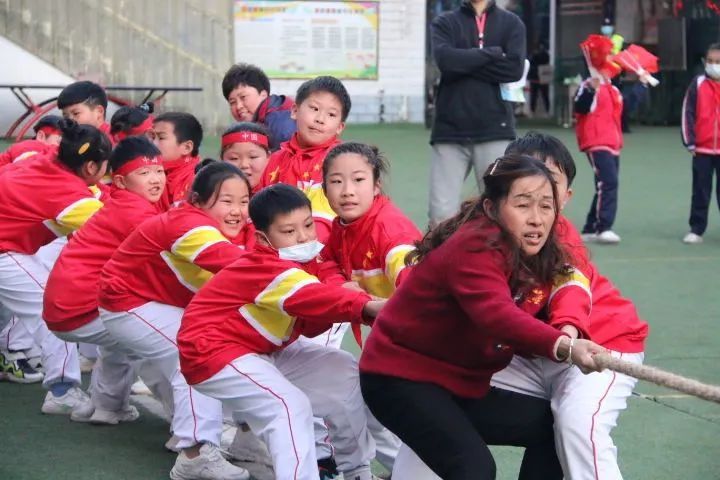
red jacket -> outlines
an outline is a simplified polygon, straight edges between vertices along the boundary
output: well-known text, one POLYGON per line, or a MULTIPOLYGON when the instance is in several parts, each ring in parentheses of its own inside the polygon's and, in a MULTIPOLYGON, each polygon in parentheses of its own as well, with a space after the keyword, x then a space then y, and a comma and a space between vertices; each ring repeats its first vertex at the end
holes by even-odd
POLYGON ((36 253, 38 249, 59 237, 66 236, 79 228, 96 212, 104 205, 96 198, 83 180, 53 157, 36 155, 24 161, 13 164, 3 169, 0 178, 0 253, 9 251, 31 255, 36 253))
POLYGON ((468 222, 412 269, 376 319, 360 360, 361 372, 389 375, 414 381, 434 383, 461 397, 481 398, 487 393, 491 376, 508 365, 515 349, 532 354, 553 358, 555 342, 564 334, 517 307, 510 290, 506 254, 487 245, 489 241, 499 236, 499 229, 482 217, 468 222))
POLYGON ((332 260, 340 266, 346 278, 356 281, 370 294, 378 297, 389 298, 409 270, 405 268, 405 256, 414 249, 414 243, 421 239, 422 235, 415 225, 386 196, 378 195, 370 209, 360 218, 349 224, 344 224, 339 217, 335 218, 327 245, 322 254, 322 258, 332 260))
POLYGON ((89 323, 99 316, 98 307, 98 287, 102 269, 117 248, 133 230, 145 220, 158 214, 158 207, 137 194, 122 189, 112 189, 109 200, 101 211, 92 217, 84 227, 74 234, 62 251, 50 274, 44 295, 43 317, 51 331, 71 331, 89 323))
POLYGON ((289 141, 282 144, 280 149, 271 155, 261 180, 262 188, 273 184, 282 183, 294 186, 302 190, 310 200, 317 229, 318 240, 325 243, 329 234, 332 222, 336 215, 332 209, 322 189, 323 180, 322 173, 323 162, 329 150, 336 145, 340 143, 340 139, 334 138, 322 145, 306 148, 301 147, 298 142, 298 135, 296 132, 289 141))
POLYGON ((180 206, 145 221, 119 246, 103 269, 100 280, 99 306, 110 311, 127 311, 152 301, 184 308, 193 296, 212 275, 239 258, 244 252, 221 234, 218 224, 202 210, 184 201, 180 206))
POLYGON ((587 338, 607 348, 624 353, 638 353, 644 351, 644 343, 649 331, 648 324, 641 320, 633 303, 623 297, 614 285, 605 277, 600 274, 589 258, 586 249, 578 232, 567 218, 560 216, 556 228, 558 239, 572 255, 574 263, 572 270, 557 278, 549 291, 548 309, 549 313, 549 324, 559 329, 566 325, 571 325, 577 328, 583 338, 587 338))
POLYGON ((602 83, 595 92, 586 80, 581 86, 575 99, 576 133, 579 149, 584 152, 603 150, 609 151, 614 155, 619 155, 623 145, 621 118, 623 106, 622 96, 619 90, 610 83, 602 83))
POLYGON ((306 331, 324 331, 334 322, 361 322, 363 306, 371 299, 367 294, 321 283, 318 278, 306 272, 300 264, 279 258, 276 251, 264 246, 258 246, 254 252, 249 253, 220 272, 195 296, 187 307, 177 337, 182 372, 189 384, 197 384, 211 377, 235 359, 247 354, 269 354, 281 350, 306 331))
POLYGON ((58 145, 48 144, 34 139, 17 142, 13 144, 0 154, 0 168, 8 164, 24 160, 32 156, 39 154, 43 154, 53 156, 57 155, 58 145))
POLYGON ((199 157, 186 156, 176 160, 170 161, 164 160, 163 165, 166 176, 166 187, 160 200, 159 205, 162 210, 167 210, 172 206, 185 199, 192 186, 193 181, 195 177, 195 169, 200 160, 199 157))
POLYGON ((704 75, 700 75, 693 80, 684 97, 682 112, 682 137, 684 145, 689 149, 698 153, 713 155, 720 155, 720 82, 712 79, 704 75))

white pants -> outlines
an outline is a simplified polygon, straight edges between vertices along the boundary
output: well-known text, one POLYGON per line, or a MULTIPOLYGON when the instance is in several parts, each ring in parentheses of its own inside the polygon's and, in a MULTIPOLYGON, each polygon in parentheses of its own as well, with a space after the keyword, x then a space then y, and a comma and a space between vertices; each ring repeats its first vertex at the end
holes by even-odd
POLYGON ((178 349, 176 339, 184 309, 155 302, 151 302, 126 312, 111 312, 101 309, 101 318, 105 327, 114 340, 122 347, 143 360, 141 375, 146 384, 160 399, 167 409, 173 410, 171 429, 180 440, 178 444, 178 448, 187 448, 200 443, 210 443, 219 446, 222 427, 222 407, 221 402, 200 393, 188 385, 180 370, 178 349))
MULTIPOLYGON (((550 400, 555 423, 555 440, 558 455, 566 478, 574 480, 621 480, 622 476, 617 463, 617 449, 611 437, 612 429, 616 426, 618 416, 627 406, 627 400, 637 382, 634 378, 608 370, 585 375, 576 367, 542 358, 527 359, 516 355, 508 367, 494 375, 491 384, 497 387, 550 400)), ((644 353, 624 354, 612 352, 613 356, 638 364, 642 364, 644 353)))
POLYGON ((136 375, 135 363, 130 358, 131 352, 120 345, 109 333, 105 328, 99 317, 91 322, 75 330, 66 332, 53 332, 58 337, 69 342, 82 342, 92 345, 97 348, 99 355, 91 375, 91 396, 94 406, 104 410, 117 411, 128 406, 131 385, 135 381, 136 375))
POLYGON ((350 323, 337 323, 332 325, 332 327, 325 332, 315 337, 310 338, 308 337, 300 337, 308 342, 318 345, 337 349, 341 349, 343 339, 347 331, 350 327, 350 323))
POLYGON ((5 324, 0 334, 0 351, 21 351, 30 350, 35 346, 35 342, 32 336, 22 321, 21 321, 5 307, 0 305, 2 312, 3 320, 6 320, 5 324))
POLYGON ((363 399, 360 391, 357 361, 349 353, 308 343, 301 339, 282 350, 271 355, 247 354, 236 359, 211 378, 196 385, 197 390, 220 400, 231 411, 236 422, 245 422, 266 444, 272 457, 276 479, 316 480, 318 475, 313 424, 313 415, 323 418, 328 426, 338 468, 342 472, 369 464, 375 453, 374 442, 368 431, 363 399))
POLYGON ((442 143, 433 145, 431 159, 429 206, 429 216, 431 225, 436 225, 458 213, 460 206, 463 183, 473 168, 480 194, 484 190, 483 176, 486 170, 495 160, 503 155, 509 143, 506 139, 473 144, 456 144, 442 143))
POLYGON ((45 377, 42 385, 46 387, 58 382, 68 382, 78 386, 81 379, 76 345, 63 342, 49 331, 42 317, 43 295, 49 272, 46 266, 34 256, 15 253, 0 254, 0 302, 10 310, 24 326, 42 351, 42 362, 45 369, 45 377))

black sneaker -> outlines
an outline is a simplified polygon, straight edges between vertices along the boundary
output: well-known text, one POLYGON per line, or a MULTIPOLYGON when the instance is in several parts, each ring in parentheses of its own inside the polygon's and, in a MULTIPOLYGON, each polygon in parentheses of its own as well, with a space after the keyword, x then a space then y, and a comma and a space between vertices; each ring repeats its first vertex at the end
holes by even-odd
POLYGON ((4 378, 11 382, 27 384, 42 382, 44 378, 43 373, 39 372, 32 367, 25 356, 23 352, 0 352, 0 369, 4 375, 4 378))
POLYGON ((335 479, 339 474, 336 463, 333 457, 329 457, 322 459, 318 460, 319 478, 321 480, 328 480, 335 479))

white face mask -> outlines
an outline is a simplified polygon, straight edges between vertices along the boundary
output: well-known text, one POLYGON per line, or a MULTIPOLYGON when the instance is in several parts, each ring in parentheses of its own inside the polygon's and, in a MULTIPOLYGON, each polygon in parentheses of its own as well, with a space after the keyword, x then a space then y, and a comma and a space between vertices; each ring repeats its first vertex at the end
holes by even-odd
POLYGON ((715 80, 720 80, 720 64, 706 64, 705 69, 707 76, 715 80))
POLYGON ((279 257, 282 259, 293 261, 300 263, 307 263, 314 259, 324 248, 324 244, 316 240, 313 240, 308 242, 299 244, 293 246, 280 248, 278 250, 279 257))

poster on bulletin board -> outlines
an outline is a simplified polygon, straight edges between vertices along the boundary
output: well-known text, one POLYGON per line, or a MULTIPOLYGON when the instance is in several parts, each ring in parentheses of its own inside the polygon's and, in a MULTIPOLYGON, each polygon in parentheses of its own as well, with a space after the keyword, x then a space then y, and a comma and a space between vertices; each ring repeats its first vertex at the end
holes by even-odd
POLYGON ((378 79, 378 45, 379 1, 330 1, 234 0, 234 47, 236 62, 250 63, 261 67, 270 78, 297 79, 313 78, 320 75, 330 75, 343 79, 378 79))

